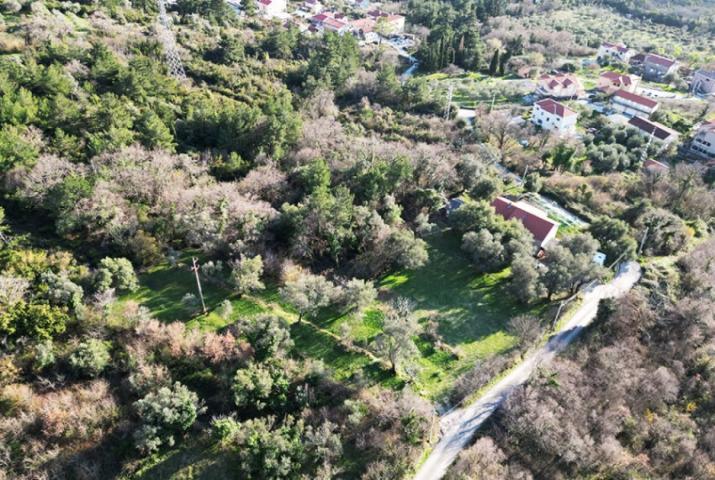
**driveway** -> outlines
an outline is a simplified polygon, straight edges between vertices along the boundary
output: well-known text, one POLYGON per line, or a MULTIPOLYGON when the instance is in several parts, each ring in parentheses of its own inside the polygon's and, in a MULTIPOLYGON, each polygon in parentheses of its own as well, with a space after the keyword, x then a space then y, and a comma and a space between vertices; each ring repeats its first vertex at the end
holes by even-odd
POLYGON ((513 390, 526 382, 534 371, 543 363, 550 361, 570 344, 584 328, 592 322, 596 316, 598 305, 601 299, 622 297, 632 288, 639 279, 641 274, 640 266, 635 262, 629 262, 622 265, 618 273, 611 282, 592 287, 584 292, 583 303, 569 321, 543 346, 530 355, 503 379, 490 389, 476 402, 466 407, 453 411, 441 419, 441 429, 445 434, 418 471, 415 480, 436 480, 443 477, 462 449, 470 443, 476 432, 513 390))

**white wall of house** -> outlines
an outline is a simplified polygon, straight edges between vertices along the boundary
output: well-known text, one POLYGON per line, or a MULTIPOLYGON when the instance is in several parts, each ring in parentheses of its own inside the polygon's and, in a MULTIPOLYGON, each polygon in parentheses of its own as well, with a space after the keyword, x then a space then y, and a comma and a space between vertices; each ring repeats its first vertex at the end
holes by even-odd
POLYGON ((636 115, 648 117, 657 110, 657 106, 650 108, 623 98, 621 97, 613 97, 612 108, 617 111, 626 115, 632 116, 636 115))
POLYGON ((547 112, 538 105, 534 105, 532 112, 531 122, 546 130, 555 131, 561 133, 574 133, 577 121, 577 115, 573 115, 562 117, 558 115, 547 112))
POLYGON ((691 150, 700 156, 707 158, 715 158, 715 129, 706 130, 702 128, 695 136, 691 145, 691 150))
POLYGON ((608 58, 617 60, 622 62, 627 63, 630 59, 635 53, 635 51, 631 49, 627 49, 625 52, 621 52, 616 46, 607 46, 602 44, 599 48, 597 55, 598 59, 604 58, 608 58))
POLYGON ((277 17, 281 17, 286 14, 287 4, 286 0, 272 0, 269 5, 264 5, 259 2, 258 6, 263 15, 270 18, 277 17))
POLYGON ((715 72, 708 72, 699 70, 694 74, 692 82, 692 86, 697 89, 698 92, 702 92, 708 94, 715 93, 715 72))

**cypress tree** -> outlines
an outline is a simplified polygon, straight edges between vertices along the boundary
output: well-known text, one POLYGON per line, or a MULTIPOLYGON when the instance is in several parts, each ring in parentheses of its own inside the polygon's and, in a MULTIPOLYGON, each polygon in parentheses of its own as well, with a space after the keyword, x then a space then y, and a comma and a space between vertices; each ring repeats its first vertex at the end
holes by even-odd
POLYGON ((495 50, 490 63, 489 70, 489 74, 493 76, 497 75, 497 71, 499 66, 499 49, 495 50))

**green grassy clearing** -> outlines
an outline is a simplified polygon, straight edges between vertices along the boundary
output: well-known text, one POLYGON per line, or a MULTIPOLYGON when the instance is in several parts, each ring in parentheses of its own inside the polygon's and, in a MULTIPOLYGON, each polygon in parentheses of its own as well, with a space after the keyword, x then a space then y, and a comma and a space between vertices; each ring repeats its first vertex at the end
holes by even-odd
POLYGON ((446 96, 450 85, 454 86, 452 101, 463 108, 475 108, 479 105, 499 104, 514 103, 520 103, 523 96, 530 93, 533 89, 528 80, 511 81, 500 78, 494 78, 475 73, 449 77, 445 74, 433 74, 426 77, 437 91, 446 96))
MULTIPOLYGON (((417 343, 420 354, 413 365, 418 367, 414 388, 425 397, 437 398, 448 389, 457 376, 472 366, 475 361, 505 352, 514 347, 515 339, 505 332, 506 321, 528 310, 511 300, 510 295, 502 290, 509 270, 483 275, 477 273, 462 253, 458 236, 448 230, 435 235, 428 240, 430 259, 427 265, 417 270, 396 272, 385 277, 379 283, 381 300, 361 314, 339 312, 328 308, 312 323, 298 323, 296 314, 288 306, 281 304, 276 288, 272 285, 260 293, 239 298, 224 286, 204 281, 203 288, 209 313, 201 316, 182 305, 181 299, 187 293, 196 293, 195 277, 190 270, 190 253, 185 253, 174 267, 165 262, 141 274, 139 290, 120 299, 115 309, 120 309, 123 302, 134 301, 146 306, 160 321, 182 321, 193 327, 209 330, 217 330, 242 318, 248 318, 268 311, 281 316, 291 322, 291 333, 295 343, 294 352, 298 356, 322 360, 338 380, 349 382, 359 377, 373 384, 399 388, 404 382, 392 376, 368 354, 358 350, 347 348, 345 340, 369 350, 371 342, 382 332, 382 308, 389 297, 404 296, 415 302, 416 312, 421 323, 436 322, 443 341, 458 353, 457 357, 444 349, 436 349, 430 341, 418 338, 417 343), (232 302, 234 312, 227 318, 222 318, 215 310, 225 298, 232 302)), ((545 307, 541 306, 531 310, 538 315, 545 307)))
POLYGON ((504 289, 505 282, 509 274, 508 270, 491 274, 478 275, 461 251, 459 237, 450 231, 446 231, 436 235, 429 240, 430 261, 425 267, 412 271, 395 273, 384 278, 379 285, 391 295, 405 296, 416 302, 417 313, 423 323, 429 320, 438 322, 438 332, 446 343, 458 351, 460 358, 454 358, 450 353, 434 349, 432 345, 424 341, 417 342, 423 357, 417 360, 421 369, 416 384, 418 391, 424 395, 434 398, 445 392, 457 376, 472 366, 476 360, 503 353, 514 347, 516 339, 506 333, 506 324, 513 316, 530 311, 538 316, 545 306, 528 309, 516 303, 504 289))

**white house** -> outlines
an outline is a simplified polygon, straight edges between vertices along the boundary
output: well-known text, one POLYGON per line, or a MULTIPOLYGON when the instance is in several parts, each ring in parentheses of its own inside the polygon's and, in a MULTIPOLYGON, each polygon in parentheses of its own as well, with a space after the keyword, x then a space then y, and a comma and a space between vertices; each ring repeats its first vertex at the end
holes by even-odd
POLYGON ((655 54, 651 53, 645 56, 643 64, 643 75, 646 80, 657 81, 661 81, 668 75, 677 71, 678 64, 675 60, 655 54))
POLYGON ((711 69, 712 70, 700 69, 694 73, 691 85, 692 91, 695 93, 700 93, 708 95, 715 94, 715 68, 711 69))
POLYGON ((535 103, 532 112, 531 122, 545 130, 549 130, 564 134, 574 133, 577 121, 577 113, 562 104, 551 99, 544 99, 535 103))
POLYGON ((600 75, 597 88, 602 91, 610 95, 619 90, 624 90, 628 92, 634 93, 640 81, 640 77, 633 75, 620 74, 612 71, 606 71, 600 75))
POLYGON ((257 3, 258 10, 260 14, 267 18, 287 18, 287 5, 286 0, 258 0, 257 3))
POLYGON ((597 59, 603 59, 616 60, 624 63, 628 63, 632 57, 636 54, 635 50, 628 48, 623 44, 616 44, 605 42, 601 44, 597 53, 597 59))
POLYGON ((320 13, 323 9, 323 5, 317 0, 304 0, 299 8, 303 11, 314 15, 320 13))
POLYGON ((536 92, 540 97, 548 97, 556 99, 575 99, 585 97, 585 90, 579 79, 574 75, 567 73, 563 74, 546 74, 539 77, 536 92))
POLYGON ((394 14, 389 14, 378 9, 367 11, 367 16, 376 22, 377 31, 386 31, 384 33, 395 34, 404 32, 405 24, 405 16, 394 14))
POLYGON ((626 115, 632 116, 639 115, 637 116, 649 117, 656 111, 659 105, 657 101, 622 89, 615 92, 611 99, 612 108, 617 111, 626 115))
POLYGON ((350 22, 353 33, 360 39, 367 43, 378 43, 380 39, 379 34, 375 31, 376 23, 372 18, 367 17, 359 19, 350 22))
POLYGON ((696 133, 691 144, 690 148, 693 153, 703 158, 710 160, 715 160, 715 121, 703 123, 696 133))

